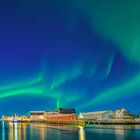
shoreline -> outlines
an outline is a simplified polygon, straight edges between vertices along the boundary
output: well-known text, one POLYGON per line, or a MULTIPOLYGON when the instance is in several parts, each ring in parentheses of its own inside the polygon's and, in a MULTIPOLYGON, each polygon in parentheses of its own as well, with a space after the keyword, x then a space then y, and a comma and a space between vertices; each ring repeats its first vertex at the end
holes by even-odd
MULTIPOLYGON (((103 122, 99 121, 92 121, 78 120, 62 121, 54 121, 38 120, 22 120, 24 121, 20 121, 16 123, 41 123, 56 125, 63 125, 61 126, 65 125, 76 126, 81 126, 85 127, 91 125, 140 125, 140 120, 139 122, 135 121, 117 121, 119 120, 115 121, 101 121, 103 122)), ((13 123, 15 122, 4 120, 0 120, 2 122, 8 122, 6 123, 10 122, 13 123)))

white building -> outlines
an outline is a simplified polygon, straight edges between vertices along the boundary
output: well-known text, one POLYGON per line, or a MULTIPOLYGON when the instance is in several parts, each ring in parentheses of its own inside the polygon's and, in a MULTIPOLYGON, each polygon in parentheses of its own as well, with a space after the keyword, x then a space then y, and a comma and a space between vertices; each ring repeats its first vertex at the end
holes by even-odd
POLYGON ((123 109, 117 109, 114 115, 114 118, 117 119, 131 118, 131 113, 126 110, 127 109, 121 108, 123 109))
POLYGON ((45 118, 45 111, 30 111, 30 120, 44 120, 45 118))
POLYGON ((79 119, 90 120, 100 120, 111 119, 113 115, 113 112, 109 110, 105 111, 98 111, 94 112, 80 113, 79 115, 79 119))

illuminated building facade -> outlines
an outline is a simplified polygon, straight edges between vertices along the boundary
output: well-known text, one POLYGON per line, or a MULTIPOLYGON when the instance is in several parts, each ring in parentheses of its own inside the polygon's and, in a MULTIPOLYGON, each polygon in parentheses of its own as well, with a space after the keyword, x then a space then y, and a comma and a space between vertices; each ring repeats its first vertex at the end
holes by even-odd
POLYGON ((70 109, 72 108, 68 109, 60 108, 56 111, 31 111, 30 114, 30 120, 50 120, 48 121, 53 120, 76 120, 78 117, 76 113, 75 109, 70 109))
POLYGON ((45 118, 45 111, 31 111, 30 114, 30 120, 44 120, 45 118))
POLYGON ((114 114, 114 118, 117 119, 127 119, 128 117, 128 119, 132 117, 134 115, 132 113, 123 108, 121 110, 119 107, 119 110, 118 108, 114 114))
POLYGON ((112 111, 97 111, 95 112, 80 113, 79 115, 79 119, 90 120, 97 120, 101 119, 101 120, 105 119, 109 119, 112 118, 113 114, 112 111))
POLYGON ((55 121, 53 120, 57 121, 55 120, 62 121, 75 120, 78 118, 77 115, 78 114, 62 114, 56 113, 58 114, 47 114, 46 116, 46 120, 52 121, 50 120, 55 121))

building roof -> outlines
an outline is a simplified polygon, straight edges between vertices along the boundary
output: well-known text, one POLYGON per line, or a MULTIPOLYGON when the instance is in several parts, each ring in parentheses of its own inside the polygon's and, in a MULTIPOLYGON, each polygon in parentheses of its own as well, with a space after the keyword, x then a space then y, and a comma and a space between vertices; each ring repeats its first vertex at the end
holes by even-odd
POLYGON ((53 111, 51 112, 46 112, 46 114, 60 114, 57 112, 53 111))
POLYGON ((58 110, 57 111, 62 114, 69 114, 76 113, 76 110, 73 108, 58 108, 58 110))
POLYGON ((107 112, 110 112, 110 110, 106 110, 104 111, 99 111, 91 112, 81 113, 84 114, 103 114, 107 112))
POLYGON ((58 110, 63 110, 67 111, 71 110, 75 110, 75 108, 58 108, 58 110))
POLYGON ((49 114, 48 117, 57 116, 55 117, 66 116, 72 116, 77 114, 49 114))
POLYGON ((45 113, 45 111, 30 111, 30 113, 45 113))
POLYGON ((51 110, 47 110, 44 112, 56 112, 58 111, 51 110))

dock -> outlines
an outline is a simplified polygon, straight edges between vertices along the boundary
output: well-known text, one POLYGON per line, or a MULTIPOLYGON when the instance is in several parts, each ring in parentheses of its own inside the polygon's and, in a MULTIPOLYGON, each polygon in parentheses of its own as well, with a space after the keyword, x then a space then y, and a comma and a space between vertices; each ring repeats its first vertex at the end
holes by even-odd
POLYGON ((49 120, 50 121, 46 120, 42 120, 38 121, 34 120, 30 120, 29 123, 43 123, 50 124, 63 125, 72 125, 81 126, 85 126, 86 125, 86 121, 82 120, 71 120, 67 121, 63 120, 55 120, 57 121, 51 120, 53 121, 49 120))

